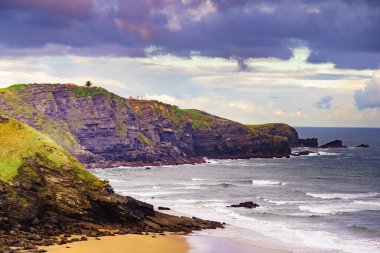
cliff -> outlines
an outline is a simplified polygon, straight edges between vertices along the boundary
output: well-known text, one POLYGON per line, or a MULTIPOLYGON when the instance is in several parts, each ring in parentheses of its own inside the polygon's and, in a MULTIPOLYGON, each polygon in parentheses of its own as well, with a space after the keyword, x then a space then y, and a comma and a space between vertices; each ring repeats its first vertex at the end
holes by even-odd
POLYGON ((267 135, 275 136, 279 136, 287 138, 289 143, 290 147, 308 147, 317 148, 318 146, 318 142, 317 138, 311 138, 303 139, 299 138, 298 133, 295 128, 292 127, 286 124, 280 123, 267 123, 269 124, 255 125, 247 125, 248 128, 259 131, 267 135))
POLYGON ((123 98, 98 87, 81 87, 70 84, 30 84, 12 86, 6 89, 0 89, 0 111, 15 118, 47 135, 58 143, 82 162, 90 166, 115 166, 125 164, 172 164, 202 162, 202 157, 219 158, 281 157, 291 154, 287 138, 279 136, 272 136, 248 127, 236 122, 214 116, 198 110, 183 110, 178 107, 158 102, 123 98))
POLYGON ((37 245, 46 245, 57 243, 67 242, 67 236, 60 239, 57 237, 63 234, 85 234, 95 236, 111 234, 100 229, 108 227, 123 233, 174 231, 188 231, 205 228, 211 228, 222 227, 219 223, 192 218, 178 217, 167 215, 154 211, 153 206, 136 200, 130 197, 126 197, 115 194, 107 181, 101 181, 93 175, 73 156, 66 151, 55 142, 34 129, 16 120, 0 114, 0 245, 20 247, 26 250, 32 249, 37 245))

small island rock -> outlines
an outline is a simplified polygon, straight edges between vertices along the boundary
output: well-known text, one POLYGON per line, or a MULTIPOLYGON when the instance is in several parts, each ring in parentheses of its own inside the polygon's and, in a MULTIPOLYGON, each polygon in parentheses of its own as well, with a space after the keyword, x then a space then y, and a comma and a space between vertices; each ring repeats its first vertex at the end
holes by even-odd
POLYGON ((332 141, 321 146, 319 147, 322 148, 345 148, 347 147, 343 145, 341 140, 335 140, 333 141, 332 141))
POLYGON ((163 207, 159 206, 158 209, 159 210, 171 210, 171 209, 167 207, 163 207))
POLYGON ((363 148, 367 148, 371 147, 367 144, 361 144, 356 147, 363 148))
POLYGON ((243 202, 237 205, 232 205, 229 207, 238 208, 242 207, 250 209, 259 207, 259 205, 255 203, 251 202, 253 201, 249 201, 247 202, 243 202))

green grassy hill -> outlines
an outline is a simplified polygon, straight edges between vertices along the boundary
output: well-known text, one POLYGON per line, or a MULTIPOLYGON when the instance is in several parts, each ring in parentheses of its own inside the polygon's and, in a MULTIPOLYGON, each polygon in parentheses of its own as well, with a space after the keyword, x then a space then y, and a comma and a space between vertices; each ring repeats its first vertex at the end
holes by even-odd
POLYGON ((94 187, 102 187, 101 181, 94 176, 72 155, 66 151, 53 140, 34 129, 16 120, 0 114, 0 179, 6 182, 11 182, 18 175, 21 168, 24 168, 26 165, 32 174, 33 168, 31 164, 36 164, 36 166, 44 166, 56 171, 64 170, 68 171, 73 177, 77 177, 94 187))

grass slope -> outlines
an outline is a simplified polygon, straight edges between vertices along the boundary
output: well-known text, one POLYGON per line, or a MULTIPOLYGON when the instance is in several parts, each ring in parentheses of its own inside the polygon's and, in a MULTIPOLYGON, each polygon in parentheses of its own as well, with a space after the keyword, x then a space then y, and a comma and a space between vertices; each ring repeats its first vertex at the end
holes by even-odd
POLYGON ((0 88, 0 92, 2 92, 10 90, 19 90, 24 87, 25 87, 25 84, 15 84, 13 85, 12 85, 6 88, 0 88))
POLYGON ((68 169, 69 173, 93 186, 102 186, 101 181, 94 176, 73 156, 66 151, 53 140, 34 129, 16 120, 0 114, 0 179, 6 182, 11 182, 14 177, 18 175, 19 168, 23 166, 24 160, 28 159, 36 161, 39 164, 54 170, 68 169))
POLYGON ((8 108, 9 108, 6 112, 6 114, 12 117, 16 118, 20 115, 25 115, 24 117, 32 118, 34 122, 32 126, 50 137, 56 141, 61 145, 67 150, 74 154, 78 154, 82 152, 82 150, 76 138, 72 133, 67 130, 68 128, 65 122, 56 122, 48 118, 48 117, 31 106, 24 101, 18 92, 22 88, 26 86, 22 84, 17 84, 11 86, 7 88, 0 89, 0 96, 4 98, 7 102, 8 108))

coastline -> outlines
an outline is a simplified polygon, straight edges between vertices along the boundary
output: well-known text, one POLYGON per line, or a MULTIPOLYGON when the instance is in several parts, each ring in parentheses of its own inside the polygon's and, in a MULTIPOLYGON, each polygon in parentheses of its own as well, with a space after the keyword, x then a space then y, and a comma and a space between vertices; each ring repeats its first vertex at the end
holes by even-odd
POLYGON ((117 253, 122 252, 145 253, 160 253, 164 252, 177 253, 208 253, 212 252, 227 253, 290 253, 291 251, 270 248, 268 245, 251 245, 235 240, 219 237, 195 234, 187 235, 171 233, 169 234, 152 234, 142 235, 132 234, 89 238, 87 241, 79 241, 68 244, 39 247, 38 250, 44 250, 49 253, 80 253, 84 252, 101 253, 113 252, 117 253))

